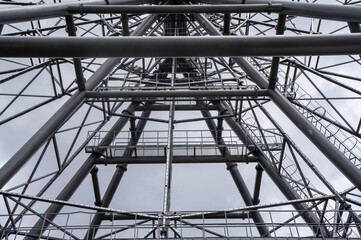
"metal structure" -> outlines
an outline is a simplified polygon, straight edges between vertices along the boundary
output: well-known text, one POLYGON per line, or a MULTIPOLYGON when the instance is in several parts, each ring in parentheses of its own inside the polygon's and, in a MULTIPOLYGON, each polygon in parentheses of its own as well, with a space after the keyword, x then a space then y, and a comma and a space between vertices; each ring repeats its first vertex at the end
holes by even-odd
POLYGON ((0 188, 0 239, 138 239, 142 238, 243 239, 359 239, 361 235, 361 57, 361 9, 359 1, 223 0, 164 1, 148 0, 91 0, 87 1, 43 0, 36 3, 19 0, 0 0, 0 188))

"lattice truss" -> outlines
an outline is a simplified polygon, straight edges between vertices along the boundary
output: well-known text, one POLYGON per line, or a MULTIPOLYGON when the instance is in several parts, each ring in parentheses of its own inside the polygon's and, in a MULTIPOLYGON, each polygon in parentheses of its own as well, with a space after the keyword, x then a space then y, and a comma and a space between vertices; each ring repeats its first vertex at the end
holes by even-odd
POLYGON ((361 96, 361 36, 360 31, 361 11, 358 1, 197 0, 193 1, 117 0, 68 1, 50 0, 31 2, 20 0, 0 0, 0 109, 1 163, 0 238, 5 239, 99 239, 148 238, 279 238, 360 238, 361 142, 360 136, 361 96))

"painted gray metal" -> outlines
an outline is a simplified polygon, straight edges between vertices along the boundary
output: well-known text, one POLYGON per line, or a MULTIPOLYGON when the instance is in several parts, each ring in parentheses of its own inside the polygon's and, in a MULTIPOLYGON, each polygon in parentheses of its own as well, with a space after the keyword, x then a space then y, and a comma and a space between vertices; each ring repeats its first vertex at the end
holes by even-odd
MULTIPOLYGON (((356 167, 350 160, 346 158, 344 154, 339 151, 331 142, 314 127, 278 90, 269 89, 269 96, 272 100, 283 112, 313 143, 358 189, 361 190, 361 170, 356 167)), ((256 69, 245 59, 241 57, 235 57, 234 60, 256 84, 262 89, 268 88, 268 81, 262 76, 260 72, 256 69)), ((221 35, 205 18, 200 15, 196 15, 197 20, 201 23, 211 35, 221 35)))
MULTIPOLYGON (((267 4, 268 8, 267 12, 279 11, 279 6, 282 5, 282 9, 281 13, 289 15, 302 16, 306 17, 327 19, 339 21, 356 22, 361 22, 361 16, 359 7, 355 6, 348 6, 325 4, 313 4, 294 2, 275 0, 248 0, 243 2, 244 4, 267 4)), ((0 23, 11 23, 55 17, 64 16, 70 14, 75 11, 79 13, 82 5, 86 10, 87 5, 100 5, 98 12, 101 8, 101 5, 107 5, 106 1, 94 0, 96 1, 87 1, 72 3, 65 3, 48 5, 32 6, 19 8, 15 8, 4 10, 0 10, 0 23)), ((155 12, 161 12, 165 13, 178 12, 171 7, 167 10, 153 10, 157 7, 141 7, 133 9, 129 7, 132 12, 146 12, 145 10, 150 13, 155 12)), ((136 4, 155 3, 158 1, 136 0, 115 0, 108 3, 112 5, 123 4, 136 4)), ((214 4, 241 4, 242 2, 237 0, 199 0, 194 2, 214 4)), ((228 7, 220 7, 219 10, 215 7, 213 11, 207 9, 207 12, 235 12, 231 10, 232 6, 228 7)), ((207 6, 202 7, 196 6, 185 7, 185 9, 203 9, 202 11, 188 10, 190 12, 206 12, 207 6)), ((128 10, 119 10, 119 13, 123 12, 128 12, 128 10)), ((239 10, 248 8, 246 7, 239 7, 239 10)), ((179 12, 185 12, 185 10, 180 8, 179 12)))
MULTIPOLYGON (((31 137, 23 146, 0 170, 0 189, 4 187, 4 186, 18 171, 31 157, 58 129, 70 118, 75 111, 82 103, 85 98, 85 91, 78 91, 31 137)), ((109 59, 85 82, 85 90, 93 90, 114 68, 120 61, 119 57, 114 59, 109 59)), ((134 35, 143 35, 149 27, 154 23, 157 18, 157 15, 152 15, 131 34, 134 35)))
POLYGON ((187 90, 171 90, 149 91, 144 90, 138 91, 90 91, 86 92, 86 98, 106 98, 104 99, 112 98, 139 98, 166 97, 173 97, 177 98, 181 97, 226 97, 249 96, 255 96, 253 97, 262 96, 267 96, 269 91, 265 90, 256 89, 254 90, 187 90))
MULTIPOLYGON (((247 163, 252 162, 258 162, 258 157, 255 156, 241 155, 217 156, 210 155, 212 156, 194 156, 196 157, 188 156, 173 156, 173 160, 172 163, 177 164, 181 164, 204 163, 222 163, 233 162, 231 163, 239 162, 243 162, 247 163)), ((142 157, 141 155, 136 157, 119 157, 103 158, 99 158, 95 159, 95 164, 107 164, 105 165, 114 164, 163 164, 167 161, 165 157, 161 157, 152 156, 150 157, 146 156, 142 157)))
POLYGON ((86 13, 130 13, 137 14, 156 13, 161 14, 168 13, 166 14, 175 13, 181 13, 185 14, 190 13, 213 13, 217 12, 222 13, 237 13, 260 12, 282 12, 282 4, 272 4, 271 6, 268 4, 238 5, 240 4, 223 4, 221 5, 161 5, 145 6, 147 5, 139 6, 120 5, 104 6, 90 6, 92 5, 68 7, 68 12, 73 14, 86 13))
POLYGON ((108 57, 193 57, 200 56, 204 57, 223 56, 285 56, 332 55, 361 54, 361 33, 348 34, 330 35, 325 36, 321 35, 293 36, 270 36, 262 37, 246 36, 238 37, 232 36, 190 37, 126 37, 122 38, 96 37, 28 37, 0 37, 0 57, 7 57, 108 57))
MULTIPOLYGON (((62 16, 68 15, 70 14, 68 10, 69 7, 77 7, 89 5, 107 5, 107 1, 101 0, 90 0, 88 1, 72 2, 68 3, 50 4, 38 5, 34 6, 18 7, 3 9, 0 10, 0 23, 13 23, 26 21, 43 19, 62 16)), ((158 1, 148 0, 110 0, 108 4, 145 4, 155 3, 158 1)))
POLYGON ((357 6, 334 5, 330 4, 317 4, 303 3, 284 0, 246 0, 242 1, 234 0, 194 0, 195 3, 221 4, 278 4, 282 4, 283 8, 282 10, 282 14, 298 16, 314 18, 318 18, 338 21, 342 21, 349 22, 347 21, 356 22, 361 22, 361 15, 360 13, 361 9, 357 6))

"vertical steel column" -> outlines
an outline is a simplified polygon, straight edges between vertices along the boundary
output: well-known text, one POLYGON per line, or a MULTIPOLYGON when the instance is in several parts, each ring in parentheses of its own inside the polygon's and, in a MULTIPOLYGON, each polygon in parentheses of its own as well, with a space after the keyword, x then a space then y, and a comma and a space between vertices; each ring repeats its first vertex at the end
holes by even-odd
MULTIPOLYGON (((272 60, 271 69, 269 77, 269 86, 267 86, 271 89, 275 89, 276 85, 277 80, 278 82, 278 76, 277 78, 278 72, 280 57, 273 57, 272 60)), ((281 35, 284 33, 285 29, 286 19, 286 15, 282 14, 280 14, 278 19, 278 23, 276 27, 276 35, 281 35)))
MULTIPOLYGON (((304 135, 308 137, 313 143, 336 167, 361 191, 361 171, 342 153, 322 134, 291 104, 278 90, 269 89, 269 95, 271 99, 286 116, 302 131, 304 135)), ((254 82, 262 89, 268 89, 268 82, 246 59, 239 57, 234 57, 233 59, 254 82)), ((210 35, 221 35, 205 17, 199 14, 193 14, 197 20, 205 29, 210 35)))
POLYGON ((129 18, 128 20, 128 14, 121 14, 122 28, 122 35, 124 36, 128 36, 130 35, 128 22, 129 18))
MULTIPOLYGON (((84 91, 85 89, 85 81, 82 69, 81 59, 79 58, 73 58, 74 66, 76 77, 76 82, 80 91, 84 91)), ((67 30, 69 36, 76 36, 76 29, 72 15, 67 15, 66 17, 65 15, 66 22, 66 26, 67 26, 66 30, 67 30)))
MULTIPOLYGON (((169 115, 168 131, 168 135, 166 151, 166 157, 165 180, 164 187, 163 210, 163 214, 161 222, 161 230, 160 232, 161 238, 168 238, 168 232, 169 220, 166 219, 166 216, 169 214, 170 206, 171 184, 172 174, 173 148, 173 138, 174 122, 175 102, 173 97, 170 104, 169 115)), ((172 63, 172 68, 171 87, 174 88, 174 83, 175 83, 177 63, 176 62, 176 58, 173 58, 172 63)))
MULTIPOLYGON (((252 197, 245 182, 244 181, 239 171, 236 163, 226 163, 227 169, 230 173, 243 199, 247 207, 248 206, 253 206, 252 197)), ((217 144, 225 146, 225 142, 224 142, 223 138, 219 138, 217 132, 217 128, 214 122, 211 118, 212 116, 209 111, 203 110, 201 112, 204 118, 206 118, 206 123, 214 139, 217 144)), ((258 211, 252 211, 252 216, 251 216, 255 223, 258 231, 259 231, 260 235, 264 237, 269 235, 269 231, 261 215, 258 211)), ((227 148, 223 147, 218 150, 223 151, 226 156, 230 154, 227 148)))
MULTIPOLYGON (((112 200, 122 178, 124 174, 127 170, 127 164, 120 164, 116 166, 116 169, 103 197, 101 203, 101 207, 108 208, 112 200)), ((100 224, 104 215, 104 214, 100 213, 96 213, 93 218, 91 222, 90 227, 84 238, 87 239, 94 239, 97 232, 100 224)), ((144 129, 147 122, 148 121, 144 119, 140 119, 137 125, 136 130, 136 135, 134 139, 133 138, 128 142, 129 146, 135 146, 139 140, 140 136, 144 129)), ((127 148, 122 156, 132 156, 133 149, 127 148)), ((143 118, 148 118, 152 111, 144 111, 141 116, 143 118)), ((139 102, 134 102, 130 105, 132 105, 132 109, 139 105, 139 102)), ((131 112, 126 111, 127 114, 131 114, 131 112)))

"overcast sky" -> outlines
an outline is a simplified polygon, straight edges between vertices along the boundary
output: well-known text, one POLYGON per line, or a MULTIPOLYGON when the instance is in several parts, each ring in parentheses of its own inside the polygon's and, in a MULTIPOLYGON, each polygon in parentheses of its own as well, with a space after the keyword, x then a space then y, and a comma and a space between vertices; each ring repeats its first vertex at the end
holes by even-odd
MULTIPOLYGON (((229 173, 224 164, 174 164, 171 195, 171 211, 195 211, 220 210, 245 206, 229 173)), ((162 211, 165 165, 130 165, 121 182, 110 207, 127 211, 162 211)), ((60 99, 35 110, 16 119, 0 125, 0 166, 4 165, 20 148, 70 97, 65 96, 60 99)), ((353 186, 287 118, 276 106, 271 103, 265 105, 267 109, 307 156, 339 192, 353 186)), ((0 84, 0 112, 15 96, 4 96, 4 94, 17 94, 39 71, 32 71, 0 84)), ((72 163, 43 196, 54 200, 63 187, 76 172, 89 155, 83 149, 72 163)), ((331 101, 345 117, 355 129, 361 116, 360 98, 350 100, 337 100, 331 101)), ((53 95, 53 88, 47 67, 22 94, 53 95)), ((284 197, 267 175, 263 174, 260 197, 262 204, 286 201, 284 197)), ((359 97, 359 95, 352 93, 314 75, 308 74, 328 97, 359 97)), ((1 121, 48 98, 19 97, 0 117, 1 121)), ((71 202, 86 204, 93 204, 94 198, 90 174, 71 198, 71 202)), ((51 142, 34 177, 39 177, 57 170, 57 164, 52 143, 51 142)), ((15 177, 9 181, 3 191, 22 183, 27 179, 41 153, 42 147, 15 177)), ((92 109, 86 123, 97 123, 83 128, 72 154, 87 137, 88 131, 92 131, 104 117, 98 110, 92 109)), ((76 133, 76 129, 56 134, 61 159, 63 159, 76 133)), ((255 176, 255 163, 239 163, 239 169, 252 195, 255 176)), ((339 66, 334 66, 323 70, 358 77, 360 72, 359 63, 350 63, 339 66)), ((31 62, 27 59, 0 59, 0 72, 29 66, 31 62)), ((101 166, 98 173, 102 195, 105 190, 115 169, 114 165, 101 166)), ((297 18, 287 23, 287 28, 298 28, 309 31, 311 24, 318 24, 317 20, 297 18)), ((79 126, 89 106, 85 104, 60 130, 79 126)), ((69 86, 75 77, 71 63, 61 65, 63 85, 69 86)), ((327 66, 352 60, 349 56, 320 57, 319 66, 327 66)), ((206 124, 199 122, 174 125, 176 130, 192 130, 200 134, 200 130, 207 130, 206 124)), ((299 76, 296 81, 311 97, 320 97, 320 95, 304 76, 299 76)), ((300 162, 309 180, 314 184, 315 188, 329 194, 325 186, 300 162)), ((320 33, 331 33, 345 24, 325 21, 321 24, 320 33)), ((168 123, 148 122, 144 131, 167 131, 168 123)), ((48 177, 30 186, 26 194, 35 195, 50 178, 48 177)), ((176 112, 175 119, 199 118, 203 116, 198 112, 176 112)), ((13 32, 15 28, 26 30, 31 28, 27 22, 5 27, 2 34, 13 32)), ((361 89, 360 81, 334 77, 345 84, 359 90, 361 89)), ((168 119, 168 112, 153 112, 150 118, 168 119)), ((55 25, 57 19, 40 21, 42 27, 55 25)), ((329 106, 323 105, 338 122, 342 121, 329 106)), ((260 114, 261 125, 268 128, 273 126, 260 114)), ((115 122, 117 117, 113 117, 102 130, 107 131, 115 122)), ((38 204, 33 208, 41 212, 46 210, 47 204, 38 204)), ((62 36, 66 34, 63 28, 51 35, 62 36)), ((6 214, 4 203, 0 202, 0 214, 6 214)), ((258 16, 253 20, 266 21, 268 16, 258 16)), ((251 28, 250 35, 259 35, 258 29, 251 28)), ((78 35, 88 29, 90 25, 79 28, 78 35)), ((356 156, 360 159, 361 149, 354 148, 356 156)), ((62 212, 74 211, 74 208, 65 207, 62 212)), ((314 67, 317 58, 312 58, 310 67, 314 67)), ((6 217, 0 217, 0 225, 5 223, 6 217)), ((94 71, 100 65, 93 65, 88 68, 94 71)), ((309 58, 297 58, 307 64, 309 58)), ((93 73, 85 71, 86 80, 93 73)), ((34 219, 28 218, 24 222, 32 223, 34 219)), ((1 79, 11 75, 11 74, 1 74, 1 79)), ((128 103, 122 106, 118 112, 126 108, 128 103)), ((349 29, 343 29, 337 33, 347 32, 349 29)), ((266 33, 273 36, 274 29, 266 33)), ((98 59, 96 63, 102 63, 105 59, 98 59)), ((93 31, 100 34, 100 27, 93 31)), ((128 131, 129 123, 122 130, 128 131)), ((295 98, 302 97, 298 91, 295 98)), ((287 67, 282 66, 281 70, 285 72, 287 67)), ((13 192, 22 192, 20 187, 13 192)), ((285 34, 296 34, 287 30, 285 34)), ((280 77, 284 78, 284 73, 280 73, 280 77)), ((261 30, 266 27, 256 26, 261 30)), ((345 140, 348 135, 340 137, 345 140)), ((318 101, 320 105, 325 101, 318 101)), ((225 123, 225 130, 229 128, 225 123)), ((360 56, 351 56, 358 59, 360 56)), ((318 1, 324 3, 330 1, 318 1)), ((58 93, 60 88, 56 86, 58 93)), ((217 115, 216 111, 211 114, 217 115)))

